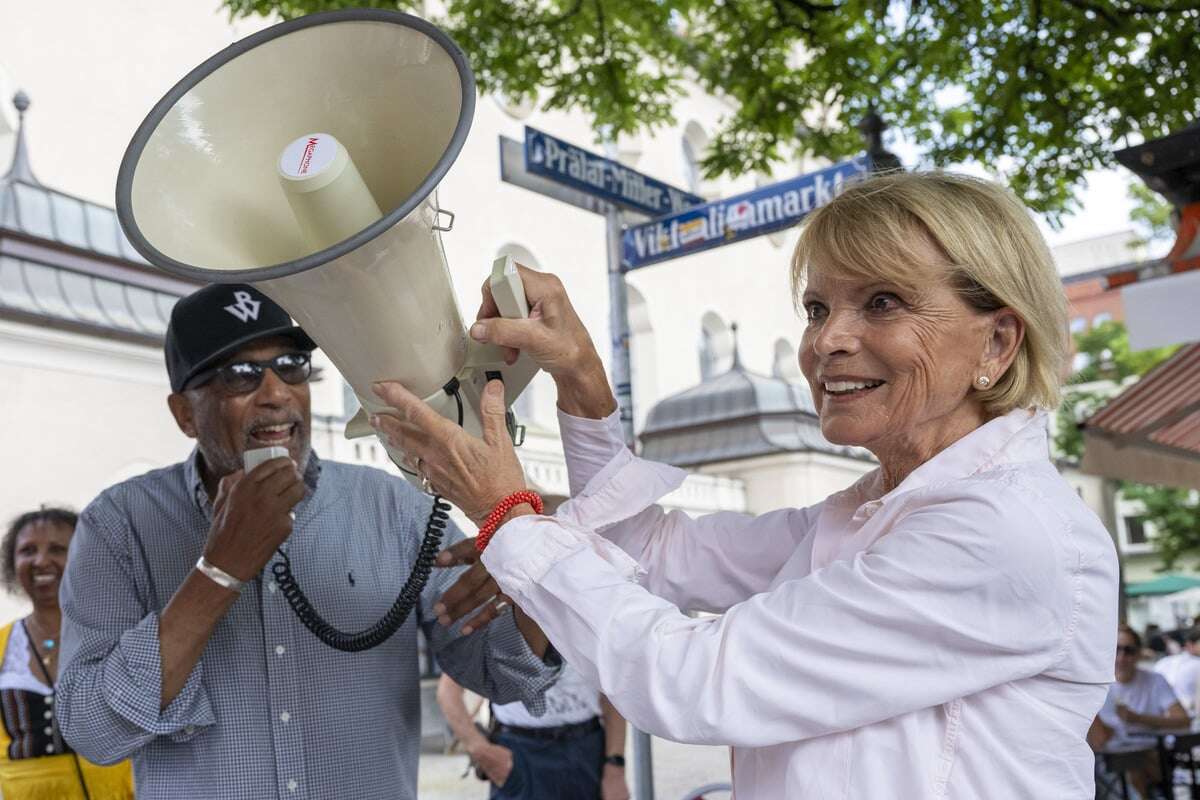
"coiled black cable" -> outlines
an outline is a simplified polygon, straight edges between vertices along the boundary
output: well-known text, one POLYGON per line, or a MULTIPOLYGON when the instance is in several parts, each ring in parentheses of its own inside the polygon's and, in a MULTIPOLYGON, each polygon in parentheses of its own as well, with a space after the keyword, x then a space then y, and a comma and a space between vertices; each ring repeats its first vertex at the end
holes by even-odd
POLYGON ((288 555, 280 549, 280 559, 271 566, 280 591, 298 618, 313 634, 330 647, 346 652, 358 652, 378 646, 391 637, 404 623, 418 601, 430 575, 449 517, 450 505, 438 495, 433 497, 433 504, 424 535, 413 569, 394 603, 387 613, 371 626, 356 633, 348 633, 335 628, 318 613, 301 589, 291 569, 288 555))
MULTIPOLYGON (((346 652, 358 652, 376 647, 386 641, 402 626, 417 603, 431 573, 449 518, 450 505, 439 495, 434 495, 432 506, 418 554, 409 576, 392 606, 376 623, 356 633, 347 633, 336 628, 319 614, 304 593, 291 570, 289 555, 281 548, 277 551, 281 559, 271 566, 279 589, 297 617, 317 638, 330 647, 346 652)), ((442 388, 456 400, 460 428, 463 422, 464 412, 457 379, 453 379, 442 388)))

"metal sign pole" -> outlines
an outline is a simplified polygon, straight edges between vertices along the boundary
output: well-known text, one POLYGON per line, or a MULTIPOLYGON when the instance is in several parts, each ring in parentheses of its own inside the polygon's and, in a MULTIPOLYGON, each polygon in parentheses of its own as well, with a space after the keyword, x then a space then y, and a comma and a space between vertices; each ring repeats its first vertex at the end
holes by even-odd
POLYGON ((610 316, 610 329, 612 353, 612 379, 625 441, 630 448, 634 448, 633 407, 630 355, 630 335, 627 298, 624 275, 622 268, 623 229, 620 211, 613 205, 606 212, 607 261, 609 284, 610 316))
MULTIPOLYGON (((612 352, 611 367, 613 384, 625 441, 630 448, 634 447, 633 402, 631 383, 630 336, 625 278, 622 268, 623 229, 620 210, 611 205, 606 212, 607 261, 610 301, 610 329, 612 352)), ((631 725, 633 752, 633 797, 637 800, 654 800, 651 736, 631 725)))

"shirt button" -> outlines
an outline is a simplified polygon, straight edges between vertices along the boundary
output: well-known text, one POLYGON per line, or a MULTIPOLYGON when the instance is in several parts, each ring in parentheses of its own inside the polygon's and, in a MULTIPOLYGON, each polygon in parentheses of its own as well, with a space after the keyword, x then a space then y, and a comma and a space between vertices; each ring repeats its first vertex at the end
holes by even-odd
POLYGON ((44 734, 48 735, 52 735, 54 729, 50 726, 46 726, 44 729, 44 734))
POLYGON ((273 593, 277 590, 277 583, 273 580, 269 582, 268 587, 269 591, 273 593))
POLYGON ((45 749, 45 752, 50 753, 54 753, 55 751, 55 746, 52 744, 48 744, 45 749))
POLYGON ((277 645, 275 648, 275 652, 277 656, 282 656, 285 652, 285 647, 281 645, 277 645))
POLYGON ((53 712, 49 710, 46 710, 43 715, 45 719, 51 719, 53 715, 53 712))
POLYGON ((185 726, 184 730, 187 735, 191 735, 195 733, 196 729, 195 725, 190 725, 185 726))
POLYGON ((282 722, 286 723, 290 721, 291 716, 288 711, 283 711, 279 717, 282 722))
POLYGON ((298 787, 298 784, 296 780, 293 779, 288 781, 287 787, 290 792, 295 792, 298 787))

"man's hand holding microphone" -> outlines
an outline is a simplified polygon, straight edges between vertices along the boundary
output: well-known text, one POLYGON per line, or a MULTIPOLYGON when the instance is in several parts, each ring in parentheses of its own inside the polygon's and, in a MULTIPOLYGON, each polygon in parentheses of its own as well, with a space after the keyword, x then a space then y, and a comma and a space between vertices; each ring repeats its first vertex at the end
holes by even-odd
POLYGON ((296 466, 281 448, 269 448, 283 454, 265 453, 270 457, 256 464, 254 455, 261 451, 247 451, 245 455, 250 469, 236 472, 222 478, 213 505, 213 518, 204 552, 204 562, 241 582, 254 578, 264 567, 278 548, 291 534, 294 520, 293 508, 304 498, 305 486, 296 466))

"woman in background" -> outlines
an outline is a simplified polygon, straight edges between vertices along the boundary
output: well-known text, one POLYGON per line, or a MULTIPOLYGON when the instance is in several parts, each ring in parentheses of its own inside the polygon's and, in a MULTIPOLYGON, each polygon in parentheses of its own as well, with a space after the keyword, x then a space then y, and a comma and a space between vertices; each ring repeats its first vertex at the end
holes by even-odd
POLYGON ((127 800, 134 797, 131 771, 127 761, 110 767, 97 766, 78 756, 62 738, 54 715, 54 696, 61 615, 57 594, 78 515, 67 509, 45 507, 17 516, 0 542, 0 567, 5 585, 11 593, 23 592, 34 605, 31 613, 0 628, 0 709, 4 726, 0 732, 0 795, 6 800, 127 800))

